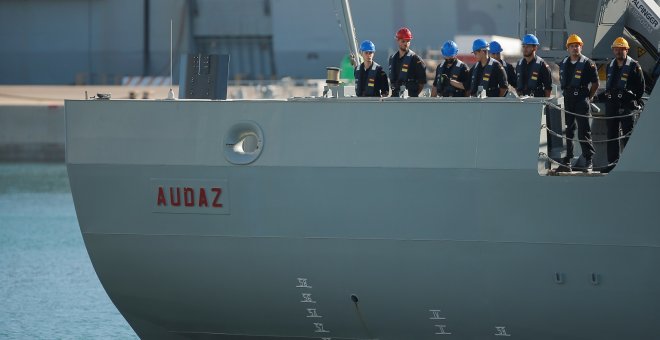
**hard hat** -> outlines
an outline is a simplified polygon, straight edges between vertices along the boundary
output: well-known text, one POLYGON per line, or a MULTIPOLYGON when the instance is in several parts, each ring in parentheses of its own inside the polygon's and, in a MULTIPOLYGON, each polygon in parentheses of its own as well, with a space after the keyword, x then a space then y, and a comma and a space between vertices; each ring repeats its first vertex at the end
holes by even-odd
POLYGON ((622 37, 617 37, 619 38, 616 38, 611 46, 611 48, 624 48, 628 49, 630 48, 628 43, 627 40, 622 37))
POLYGON ((503 50, 500 44, 496 41, 492 41, 490 44, 490 53, 501 53, 503 50))
POLYGON ((402 27, 402 28, 398 30, 395 37, 396 39, 411 40, 413 39, 412 32, 406 27, 402 27))
POLYGON ((523 45, 539 45, 539 41, 537 37, 535 35, 531 34, 528 34, 523 37, 522 42, 523 45))
POLYGON ((489 45, 487 41, 483 39, 476 39, 473 43, 472 47, 472 51, 474 52, 478 50, 485 49, 483 48, 488 49, 489 45))
POLYGON ((448 40, 443 45, 441 49, 442 55, 445 57, 455 57, 458 53, 458 47, 456 43, 454 41, 448 40))
POLYGON ((366 40, 362 42, 360 46, 360 50, 363 52, 375 52, 375 47, 374 43, 369 40, 366 40))
POLYGON ((567 49, 569 45, 574 43, 578 43, 580 46, 584 46, 583 45, 582 39, 579 36, 575 34, 571 34, 568 38, 566 43, 566 47, 567 49))

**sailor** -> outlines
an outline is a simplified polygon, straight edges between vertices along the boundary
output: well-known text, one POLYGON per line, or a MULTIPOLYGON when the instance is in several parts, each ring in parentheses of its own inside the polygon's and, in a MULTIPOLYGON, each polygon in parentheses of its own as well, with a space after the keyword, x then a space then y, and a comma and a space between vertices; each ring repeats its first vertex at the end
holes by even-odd
POLYGON ((440 96, 445 97, 465 97, 467 87, 469 83, 469 71, 467 65, 461 61, 456 57, 459 51, 457 45, 454 41, 448 40, 443 45, 441 49, 442 54, 445 59, 443 63, 436 68, 436 72, 431 93, 432 97, 440 96))
POLYGON ((426 66, 423 60, 410 49, 410 42, 413 37, 411 31, 406 27, 399 29, 395 36, 398 44, 398 51, 389 58, 389 72, 392 89, 392 96, 400 96, 400 86, 405 86, 410 97, 418 97, 427 81, 426 76, 426 66))
POLYGON ((373 60, 375 53, 375 44, 367 39, 361 43, 360 48, 364 62, 359 65, 355 70, 354 73, 356 81, 356 86, 355 90, 358 97, 385 97, 389 96, 389 85, 387 75, 381 66, 373 60))
POLYGON ((566 45, 569 56, 565 57, 560 64, 560 78, 561 88, 564 94, 566 131, 566 155, 563 160, 563 166, 560 170, 570 170, 573 156, 573 139, 577 121, 578 136, 585 162, 584 172, 590 172, 593 168, 593 157, 595 152, 591 137, 591 129, 589 121, 590 111, 590 104, 599 86, 595 63, 581 53, 583 45, 581 38, 575 34, 571 34, 567 40, 566 45))
POLYGON ((607 119, 607 157, 609 165, 603 172, 609 172, 618 161, 621 149, 625 147, 633 127, 634 122, 631 111, 641 109, 642 103, 641 99, 645 88, 645 82, 642 70, 638 62, 628 56, 629 44, 623 37, 617 37, 611 46, 615 58, 608 65, 606 71, 607 76, 605 92, 599 95, 599 101, 606 102, 606 116, 612 117, 616 116, 621 118, 607 119), (621 137, 620 132, 625 137, 620 140, 611 140, 621 137))
POLYGON ((516 82, 517 80, 516 71, 513 64, 508 63, 502 59, 502 52, 503 50, 500 44, 496 41, 490 41, 490 57, 495 59, 502 64, 506 72, 507 78, 508 83, 515 88, 517 84, 516 82))
POLYGON ((483 39, 476 39, 473 43, 472 50, 477 59, 477 63, 470 69, 470 83, 469 92, 472 96, 476 96, 480 85, 486 92, 486 96, 491 97, 501 97, 505 95, 508 89, 507 77, 504 68, 497 60, 489 57, 488 52, 489 46, 488 42, 483 39))
POLYGON ((548 97, 551 95, 552 84, 551 71, 549 65, 540 57, 536 55, 538 49, 539 41, 535 35, 531 34, 527 34, 523 38, 522 42, 523 56, 516 64, 516 74, 517 78, 516 85, 516 91, 519 96, 548 97))

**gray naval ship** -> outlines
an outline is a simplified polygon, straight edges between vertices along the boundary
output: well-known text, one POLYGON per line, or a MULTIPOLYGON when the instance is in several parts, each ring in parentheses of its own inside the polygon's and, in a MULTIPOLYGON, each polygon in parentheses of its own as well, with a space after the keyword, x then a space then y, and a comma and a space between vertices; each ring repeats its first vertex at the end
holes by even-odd
MULTIPOLYGON (((87 250, 100 280, 114 304, 140 337, 151 339, 537 339, 660 339, 660 322, 660 96, 651 94, 618 165, 609 173, 551 175, 555 166, 546 139, 545 116, 561 105, 561 98, 357 98, 341 95, 341 86, 331 86, 327 97, 280 100, 71 100, 66 102, 66 162, 78 219, 87 250)), ((651 74, 658 57, 658 6, 652 1, 591 1, 594 19, 590 25, 570 17, 587 2, 566 1, 565 32, 583 31, 586 55, 609 57, 609 43, 622 33, 632 42, 631 55, 639 48, 648 49, 644 70, 651 74)), ((545 27, 549 35, 557 21, 548 21, 545 27)), ((559 48, 543 51, 547 55, 563 53, 559 48)))

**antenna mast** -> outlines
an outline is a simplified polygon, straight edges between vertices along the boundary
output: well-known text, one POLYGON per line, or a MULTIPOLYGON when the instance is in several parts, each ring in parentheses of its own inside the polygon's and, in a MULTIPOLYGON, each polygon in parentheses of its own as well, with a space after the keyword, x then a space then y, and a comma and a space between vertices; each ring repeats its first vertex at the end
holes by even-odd
POLYGON ((173 41, 172 43, 173 37, 173 21, 171 18, 170 23, 170 88, 168 94, 168 99, 175 99, 172 87, 173 79, 173 41))
POLYGON ((341 0, 343 14, 344 16, 345 27, 346 33, 348 37, 349 50, 355 57, 359 64, 361 61, 361 57, 359 53, 358 44, 356 35, 349 3, 348 0, 341 0))

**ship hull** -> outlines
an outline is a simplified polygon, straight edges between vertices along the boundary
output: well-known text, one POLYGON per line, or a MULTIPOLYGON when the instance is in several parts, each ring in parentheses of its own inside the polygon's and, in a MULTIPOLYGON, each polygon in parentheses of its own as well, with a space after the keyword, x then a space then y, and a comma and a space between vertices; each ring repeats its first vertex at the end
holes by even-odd
POLYGON ((656 268, 660 257, 657 202, 660 179, 656 161, 641 162, 655 136, 641 128, 630 141, 628 163, 604 177, 541 177, 538 158, 542 103, 493 101, 498 113, 483 108, 483 102, 268 102, 67 102, 67 165, 78 218, 90 258, 110 298, 142 338, 259 339, 428 339, 446 336, 463 339, 490 339, 501 336, 523 339, 646 339, 660 333, 660 274, 656 268), (233 164, 222 142, 228 128, 247 120, 258 125, 263 133, 263 153, 250 164, 233 164), (401 113, 402 105, 415 105, 416 111, 401 113), (222 197, 210 194, 217 187, 222 197))

